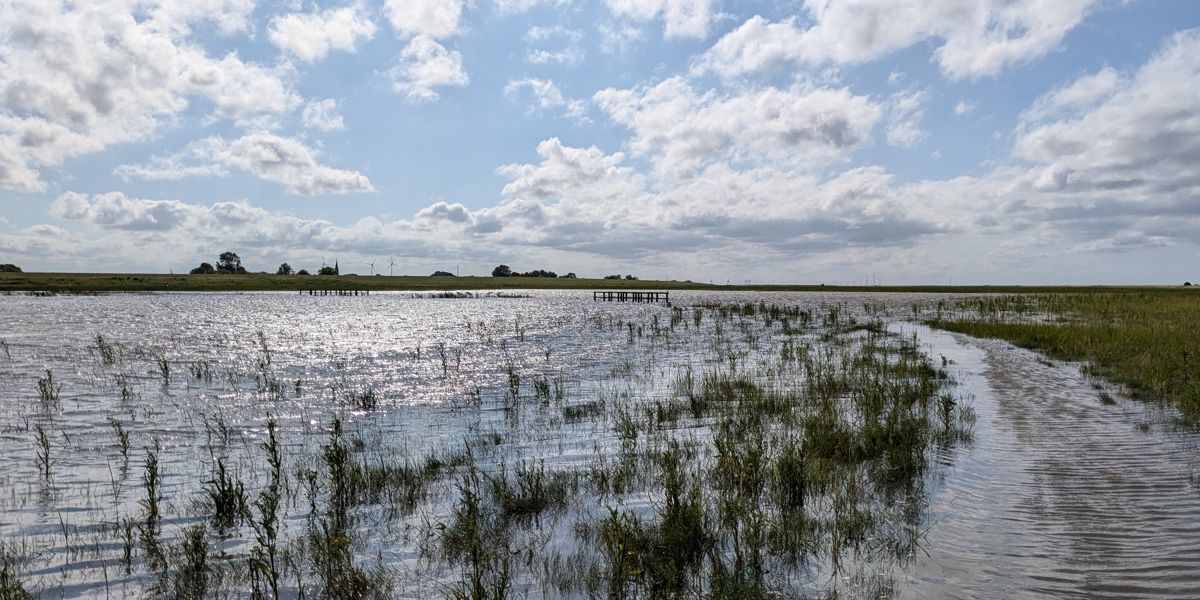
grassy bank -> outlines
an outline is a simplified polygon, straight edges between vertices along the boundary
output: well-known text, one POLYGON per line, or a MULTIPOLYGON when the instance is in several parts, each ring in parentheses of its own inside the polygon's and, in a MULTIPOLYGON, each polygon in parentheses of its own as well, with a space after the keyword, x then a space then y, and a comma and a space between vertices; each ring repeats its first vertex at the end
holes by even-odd
POLYGON ((1159 288, 1122 288, 1106 286, 879 286, 775 285, 734 286, 699 283, 688 281, 579 279, 520 277, 497 278, 490 277, 370 276, 287 276, 256 274, 232 275, 199 275, 108 273, 0 273, 0 291, 80 293, 177 291, 182 292, 239 291, 294 291, 323 289, 397 291, 502 289, 641 289, 674 290, 901 292, 956 293, 1107 293, 1120 290, 1155 289, 1159 288))
POLYGON ((1126 385, 1133 396, 1176 403, 1191 419, 1200 418, 1200 316, 1200 294, 1190 290, 1145 290, 1091 294, 1034 294, 962 299, 940 306, 936 317, 929 322, 932 326, 975 336, 998 338, 1061 359, 1086 362, 1088 373, 1126 385))

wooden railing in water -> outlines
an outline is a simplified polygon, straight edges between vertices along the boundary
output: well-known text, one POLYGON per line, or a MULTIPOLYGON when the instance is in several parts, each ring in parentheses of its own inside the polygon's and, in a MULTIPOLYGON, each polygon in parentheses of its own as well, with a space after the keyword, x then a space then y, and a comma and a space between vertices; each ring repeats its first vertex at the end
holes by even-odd
POLYGON ((593 301, 641 302, 664 302, 669 304, 669 292, 661 291, 593 291, 593 301))
POLYGON ((312 296, 326 296, 330 295, 341 296, 350 296, 369 295, 370 291, 368 290, 343 290, 329 289, 311 290, 300 291, 301 296, 305 294, 312 296))

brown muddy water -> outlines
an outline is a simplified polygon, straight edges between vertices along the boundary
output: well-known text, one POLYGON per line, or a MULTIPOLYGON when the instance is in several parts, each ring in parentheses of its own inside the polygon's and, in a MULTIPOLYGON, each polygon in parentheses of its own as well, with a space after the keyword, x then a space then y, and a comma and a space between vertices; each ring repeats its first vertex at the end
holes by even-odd
POLYGON ((0 297, 0 596, 18 585, 36 597, 251 597, 347 597, 355 591, 387 597, 622 597, 1195 598, 1200 596, 1200 435, 1178 424, 1173 411, 1126 400, 1120 390, 1081 375, 1077 365, 1049 362, 1009 344, 932 331, 911 321, 939 295, 679 293, 674 306, 596 303, 579 291, 534 291, 525 298, 439 298, 387 293, 348 298, 266 293, 0 297), (904 397, 911 437, 906 455, 864 433, 881 406, 864 399, 904 397), (252 566, 264 556, 261 498, 274 482, 278 493, 276 589, 252 566), (242 502, 224 524, 213 499, 221 466, 242 502), (333 456, 368 476, 340 501, 333 456), (276 422, 282 473, 274 479, 265 456, 268 418, 276 422), (799 490, 786 468, 794 450, 800 458, 799 490))

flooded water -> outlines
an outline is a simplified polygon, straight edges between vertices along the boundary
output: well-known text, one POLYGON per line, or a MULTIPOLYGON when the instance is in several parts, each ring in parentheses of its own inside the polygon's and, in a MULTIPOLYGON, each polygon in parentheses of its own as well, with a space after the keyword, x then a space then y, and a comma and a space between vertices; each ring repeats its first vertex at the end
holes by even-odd
POLYGON ((978 417, 974 447, 959 454, 939 496, 925 554, 914 564, 912 586, 906 597, 1105 598, 1196 598, 1200 585, 1200 470, 1197 434, 1177 426, 1173 412, 1122 398, 1120 391, 1081 376, 1077 365, 1052 363, 1004 342, 924 330, 921 335, 934 353, 954 358, 956 379, 975 394, 978 417))
MULTIPOLYGON (((650 519, 663 503, 652 487, 634 481, 593 491, 596 474, 616 471, 632 440, 662 451, 671 439, 709 445, 718 428, 710 418, 679 427, 667 416, 681 372, 769 373, 774 386, 799 379, 782 365, 795 350, 817 355, 832 344, 829 331, 815 324, 798 336, 775 322, 717 315, 716 304, 773 304, 863 321, 879 319, 902 340, 916 336, 917 347, 952 377, 958 403, 974 410, 974 434, 965 442, 931 446, 933 461, 902 508, 887 494, 866 502, 880 510, 849 567, 820 551, 767 577, 776 593, 965 598, 991 597, 1194 598, 1200 586, 1200 435, 1175 425, 1172 412, 1125 400, 1120 391, 1083 377, 1076 365, 1050 363, 1008 344, 932 331, 909 322, 913 303, 927 304, 934 296, 901 295, 677 293, 674 306, 594 303, 587 292, 537 291, 524 298, 435 298, 387 293, 361 297, 313 297, 282 293, 0 297, 0 551, 25 589, 43 597, 105 597, 166 592, 133 531, 146 510, 145 461, 152 454, 160 461, 163 543, 172 548, 189 526, 206 523, 205 491, 219 458, 255 496, 270 480, 261 458, 268 417, 277 421, 285 460, 282 538, 304 544, 318 510, 305 507, 330 491, 304 478, 320 471, 334 417, 345 422, 347 445, 366 462, 417 464, 493 455, 506 468, 534 459, 550 473, 576 473, 570 505, 503 542, 524 564, 508 592, 517 597, 604 596, 600 573, 614 568, 589 542, 588 526, 619 510, 650 519), (878 547, 894 547, 892 530, 920 531, 916 547, 882 560, 878 547), (633 434, 622 434, 622 418, 634 421, 633 434)), ((465 480, 453 470, 432 482, 411 508, 368 512, 355 521, 355 561, 392 574, 391 596, 448 595, 464 570, 434 547, 453 524, 465 480)), ((226 534, 209 533, 210 593, 242 594, 249 586, 231 571, 254 555, 252 527, 226 534)), ((184 551, 171 549, 163 560, 180 565, 184 551)), ((708 468, 718 460, 701 452, 694 462, 708 468)), ((834 499, 816 513, 840 511, 834 499)))

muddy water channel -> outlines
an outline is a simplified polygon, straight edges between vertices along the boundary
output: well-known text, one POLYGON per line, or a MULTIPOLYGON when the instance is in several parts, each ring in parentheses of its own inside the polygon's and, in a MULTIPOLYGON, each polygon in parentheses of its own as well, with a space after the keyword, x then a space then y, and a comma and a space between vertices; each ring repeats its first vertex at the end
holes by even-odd
POLYGON ((0 297, 0 597, 441 597, 460 598, 659 597, 1195 597, 1200 585, 1200 439, 1165 410, 1125 400, 1119 390, 1006 344, 931 331, 911 321, 935 296, 679 293, 673 306, 593 303, 587 293, 539 291, 524 297, 302 296, 289 293, 0 297))

